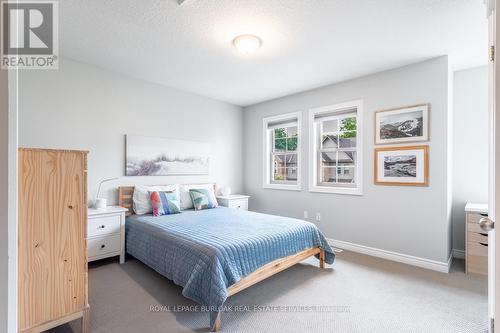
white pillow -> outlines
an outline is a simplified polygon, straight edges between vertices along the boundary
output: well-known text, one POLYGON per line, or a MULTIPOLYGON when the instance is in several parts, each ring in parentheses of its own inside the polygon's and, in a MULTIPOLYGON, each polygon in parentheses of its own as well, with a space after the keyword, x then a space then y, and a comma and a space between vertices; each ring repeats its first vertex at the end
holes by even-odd
POLYGON ((141 215, 148 214, 152 213, 152 207, 149 192, 154 191, 163 191, 176 192, 178 198, 179 196, 179 187, 176 183, 175 185, 152 186, 150 185, 139 185, 135 186, 133 194, 133 209, 136 215, 141 215))
POLYGON ((189 191, 191 189, 214 189, 214 184, 212 183, 210 184, 194 184, 180 185, 180 200, 181 210, 192 209, 194 208, 191 197, 189 191))

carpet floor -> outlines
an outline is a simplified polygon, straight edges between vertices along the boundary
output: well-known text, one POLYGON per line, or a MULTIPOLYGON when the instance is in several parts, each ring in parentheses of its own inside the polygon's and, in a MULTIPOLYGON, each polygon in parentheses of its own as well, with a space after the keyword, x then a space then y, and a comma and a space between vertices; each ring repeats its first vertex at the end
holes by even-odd
MULTIPOLYGON (((440 273, 350 252, 344 251, 337 255, 336 262, 323 270, 318 269, 317 260, 311 259, 288 269, 233 296, 226 301, 227 310, 222 316, 222 332, 314 332, 363 333, 367 332, 430 333, 472 333, 487 332, 487 284, 485 278, 464 275, 463 260, 455 260, 450 274, 440 273)), ((91 308, 90 331, 94 333, 200 332, 208 332, 208 312, 198 311, 197 304, 183 297, 180 288, 133 258, 128 258, 124 265, 119 265, 116 259, 92 263, 89 268, 89 301, 91 308)), ((80 332, 80 322, 76 322, 51 330, 52 333, 80 332)))

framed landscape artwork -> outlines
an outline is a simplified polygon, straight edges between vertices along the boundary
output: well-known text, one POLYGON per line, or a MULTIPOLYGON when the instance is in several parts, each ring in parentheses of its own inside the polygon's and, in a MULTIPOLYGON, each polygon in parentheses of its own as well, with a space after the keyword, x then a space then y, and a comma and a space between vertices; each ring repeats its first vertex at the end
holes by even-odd
POLYGON ((153 137, 126 135, 126 176, 157 176, 180 175, 209 175, 209 143, 153 137))
POLYGON ((428 158, 428 145, 420 146, 392 147, 375 148, 375 154, 374 158, 375 164, 375 184, 380 185, 415 186, 428 186, 429 163, 428 158))
POLYGON ((375 144, 383 144, 400 143, 422 141, 429 141, 429 104, 422 104, 394 109, 379 111, 375 113, 375 144))

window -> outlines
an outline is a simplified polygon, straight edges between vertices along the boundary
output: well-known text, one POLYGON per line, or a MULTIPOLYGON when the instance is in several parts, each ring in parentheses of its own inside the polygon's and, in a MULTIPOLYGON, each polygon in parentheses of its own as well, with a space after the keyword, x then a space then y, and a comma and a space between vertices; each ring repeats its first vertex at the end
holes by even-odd
POLYGON ((264 165, 264 187, 278 189, 300 190, 300 113, 290 113, 283 115, 264 118, 264 165))
POLYGON ((309 118, 310 124, 310 191, 317 192, 352 194, 362 194, 362 123, 362 101, 355 101, 337 105, 333 105, 310 110, 309 118))

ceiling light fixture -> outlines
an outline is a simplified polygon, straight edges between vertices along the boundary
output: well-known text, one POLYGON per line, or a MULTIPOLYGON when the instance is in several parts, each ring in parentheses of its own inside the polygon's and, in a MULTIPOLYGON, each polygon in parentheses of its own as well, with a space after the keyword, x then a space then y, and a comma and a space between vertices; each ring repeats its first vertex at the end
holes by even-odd
POLYGON ((239 35, 241 36, 237 36, 233 41, 233 44, 238 51, 243 54, 250 54, 255 52, 260 48, 262 44, 262 40, 258 37, 254 35, 239 35))

